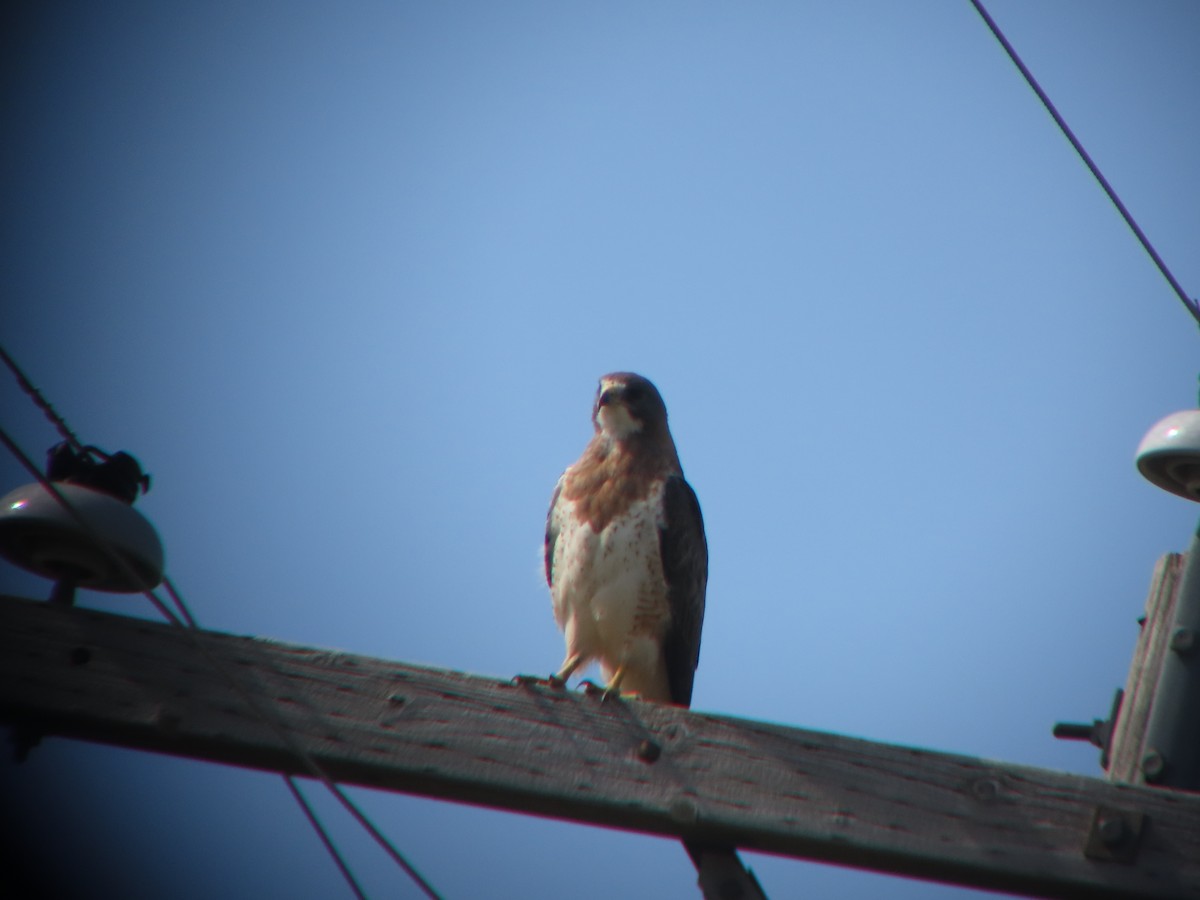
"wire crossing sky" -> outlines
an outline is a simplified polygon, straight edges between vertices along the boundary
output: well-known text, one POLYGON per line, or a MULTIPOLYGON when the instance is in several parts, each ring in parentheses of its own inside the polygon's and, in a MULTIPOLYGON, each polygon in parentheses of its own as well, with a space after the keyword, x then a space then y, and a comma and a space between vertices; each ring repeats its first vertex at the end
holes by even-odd
POLYGON ((1190 297, 1181 286, 1110 184, 1023 61, 979 0, 971 0, 973 5, 1053 118, 1105 192, 1193 318, 1200 324, 1200 303, 1190 297))
MULTIPOLYGON (((215 657, 205 653, 210 664, 225 676, 266 724, 273 728, 315 778, 319 780, 377 843, 387 851, 401 869, 421 890, 425 896, 437 900, 438 896, 430 885, 331 779, 323 769, 267 710, 270 704, 254 697, 252 689, 241 683, 236 675, 219 665, 215 657)), ((129 563, 124 560, 117 549, 105 540, 106 535, 98 534, 74 505, 33 463, 5 431, 0 428, 0 438, 13 456, 64 508, 76 520, 83 531, 119 566, 129 572, 132 580, 138 580, 129 563)), ((364 896, 360 886, 315 813, 300 792, 291 776, 284 776, 286 785, 356 896, 364 896)), ((0 347, 0 354, 16 378, 18 385, 50 419, 63 437, 75 446, 82 446, 64 420, 53 411, 53 407, 29 381, 15 361, 0 347)), ((181 616, 176 618, 151 588, 143 592, 162 616, 174 625, 195 630, 198 626, 191 612, 168 578, 163 578, 163 585, 181 616)), ((18 753, 23 757, 31 748, 22 746, 18 753)))

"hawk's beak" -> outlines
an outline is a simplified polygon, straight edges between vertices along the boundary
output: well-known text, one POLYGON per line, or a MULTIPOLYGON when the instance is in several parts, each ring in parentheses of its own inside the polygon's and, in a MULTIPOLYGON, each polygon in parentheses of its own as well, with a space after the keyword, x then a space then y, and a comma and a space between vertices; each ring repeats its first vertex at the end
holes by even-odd
POLYGON ((642 430, 643 423, 633 417, 628 403, 629 395, 628 386, 619 382, 602 381, 596 403, 594 419, 597 428, 618 439, 626 439, 631 435, 642 430))
POLYGON ((603 407, 611 405, 620 400, 623 394, 623 389, 618 386, 611 386, 603 389, 600 394, 598 401, 598 407, 603 407))

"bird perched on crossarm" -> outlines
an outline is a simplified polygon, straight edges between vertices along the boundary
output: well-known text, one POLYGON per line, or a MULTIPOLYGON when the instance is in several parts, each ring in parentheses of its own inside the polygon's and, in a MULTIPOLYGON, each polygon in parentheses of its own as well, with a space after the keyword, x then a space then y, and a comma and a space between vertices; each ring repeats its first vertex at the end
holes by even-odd
POLYGON ((548 513, 544 547, 545 569, 557 622, 565 634, 565 661, 550 681, 561 686, 580 667, 594 661, 600 663, 606 697, 623 691, 650 700, 690 705, 699 652, 707 581, 707 547, 699 503, 684 477, 668 426, 666 407, 656 387, 641 375, 619 372, 601 377, 592 412, 595 434, 580 458, 563 473, 556 486, 548 513))
MULTIPOLYGON (((603 697, 626 691, 646 699, 690 706, 699 653, 707 582, 707 546, 699 502, 684 477, 668 426, 666 407, 656 387, 641 375, 619 372, 601 377, 592 412, 595 434, 580 458, 563 473, 556 486, 547 519, 543 559, 556 619, 565 636, 566 654, 561 668, 549 681, 561 687, 578 668, 597 660, 606 683, 603 697)), ((744 868, 733 846, 684 839, 684 846, 697 869, 705 897, 735 896, 760 900, 765 897, 752 872, 744 868)))

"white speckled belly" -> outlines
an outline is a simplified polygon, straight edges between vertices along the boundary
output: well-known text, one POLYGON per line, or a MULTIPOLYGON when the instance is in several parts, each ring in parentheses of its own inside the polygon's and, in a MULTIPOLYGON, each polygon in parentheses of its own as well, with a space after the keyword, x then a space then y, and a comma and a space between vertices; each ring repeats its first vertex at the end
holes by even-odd
POLYGON ((656 485, 649 497, 634 504, 627 513, 612 520, 599 534, 565 510, 568 504, 561 504, 554 526, 559 530, 554 549, 552 598, 556 620, 565 633, 568 655, 578 654, 586 660, 599 660, 607 678, 622 662, 628 667, 631 690, 661 668, 661 635, 666 626, 669 612, 659 544, 661 485, 656 485))

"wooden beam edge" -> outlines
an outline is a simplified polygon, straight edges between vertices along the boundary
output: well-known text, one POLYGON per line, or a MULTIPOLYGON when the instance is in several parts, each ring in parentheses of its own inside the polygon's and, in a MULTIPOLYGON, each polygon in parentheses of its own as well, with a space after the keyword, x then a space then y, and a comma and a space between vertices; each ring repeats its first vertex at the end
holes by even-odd
POLYGON ((742 847, 974 886, 1042 895, 1156 897, 1200 896, 1200 797, 848 738, 640 702, 602 704, 576 694, 376 659, 208 632, 193 633, 138 619, 24 601, 0 601, 0 716, 27 728, 262 769, 308 775, 289 740, 305 748, 335 780, 653 833, 730 841, 742 847), (1083 853, 1097 808, 1144 816, 1150 824, 1139 837, 1133 863, 1088 858, 1083 853), (265 709, 292 736, 286 740, 260 718, 265 709))

